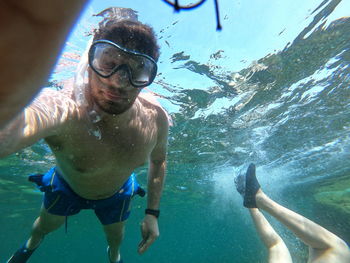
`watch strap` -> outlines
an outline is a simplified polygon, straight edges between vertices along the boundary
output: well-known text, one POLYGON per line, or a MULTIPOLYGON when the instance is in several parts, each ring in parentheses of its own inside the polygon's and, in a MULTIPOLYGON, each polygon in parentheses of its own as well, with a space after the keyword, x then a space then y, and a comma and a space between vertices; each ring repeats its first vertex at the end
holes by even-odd
POLYGON ((145 214, 149 214, 155 216, 157 218, 159 218, 160 212, 160 210, 150 209, 145 209, 145 214))

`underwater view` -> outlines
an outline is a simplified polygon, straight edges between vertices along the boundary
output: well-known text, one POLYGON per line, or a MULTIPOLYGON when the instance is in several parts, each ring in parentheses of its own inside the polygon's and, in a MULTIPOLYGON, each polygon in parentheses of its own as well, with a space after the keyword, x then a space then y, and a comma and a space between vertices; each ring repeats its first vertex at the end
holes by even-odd
MULTIPOLYGON (((148 199, 137 196, 133 199, 131 215, 127 222, 121 254, 125 263, 234 263, 267 262, 267 253, 234 182, 237 175, 248 168, 249 163, 256 163, 256 173, 263 190, 275 201, 325 227, 349 244, 350 238, 350 0, 218 0, 219 13, 215 12, 215 1, 208 0, 197 8, 177 11, 163 0, 144 1, 138 0, 92 0, 85 8, 70 35, 47 84, 48 88, 57 89, 74 77, 79 61, 88 44, 92 30, 102 18, 95 15, 110 7, 131 8, 137 12, 138 20, 153 27, 158 39, 161 53, 158 62, 158 73, 153 83, 142 91, 154 95, 171 116, 172 124, 169 131, 166 180, 161 201, 159 222, 160 236, 144 255, 139 255, 136 251, 141 240, 140 227, 148 199), (217 31, 218 22, 223 27, 217 31)), ((27 178, 29 174, 44 173, 55 165, 55 158, 49 147, 42 141, 0 160, 0 262, 4 262, 27 240, 42 203, 42 194, 27 178)), ((106 250, 107 244, 100 222, 91 210, 83 210, 77 215, 69 217, 66 232, 64 226, 49 235, 28 262, 39 263, 108 262, 106 250)), ((285 242, 290 251, 293 261, 297 263, 307 262, 308 248, 277 220, 266 214, 267 219, 285 242)), ((144 165, 135 171, 139 183, 146 189, 148 165, 144 165)), ((187 6, 194 1, 184 0, 179 3, 187 6)))

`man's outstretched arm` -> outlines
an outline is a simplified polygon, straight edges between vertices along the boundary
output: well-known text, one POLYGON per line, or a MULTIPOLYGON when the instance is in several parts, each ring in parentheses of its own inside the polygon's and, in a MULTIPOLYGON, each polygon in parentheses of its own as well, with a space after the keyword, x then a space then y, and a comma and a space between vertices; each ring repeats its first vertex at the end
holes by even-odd
POLYGON ((75 102, 68 98, 60 92, 49 89, 44 89, 32 103, 27 107, 14 119, 10 122, 2 129, 0 129, 0 158, 4 157, 32 144, 39 140, 56 134, 63 125, 63 124, 73 118, 79 117, 77 108, 75 102))
MULTIPOLYGON (((168 119, 164 113, 161 126, 162 126, 158 142, 155 148, 152 152, 150 159, 149 169, 148 176, 148 191, 147 208, 154 210, 159 210, 162 191, 165 180, 166 170, 166 155, 167 149, 168 127, 168 119)), ((146 214, 141 226, 141 233, 143 238, 139 245, 138 251, 140 254, 144 253, 159 236, 158 219, 156 216, 150 214, 146 214)))
POLYGON ((2 0, 0 4, 0 33, 1 31, 0 51, 0 129, 5 126, 7 122, 14 118, 32 99, 46 81, 57 59, 59 53, 74 22, 78 16, 86 1, 87 0, 73 0, 69 1, 55 0, 2 0))

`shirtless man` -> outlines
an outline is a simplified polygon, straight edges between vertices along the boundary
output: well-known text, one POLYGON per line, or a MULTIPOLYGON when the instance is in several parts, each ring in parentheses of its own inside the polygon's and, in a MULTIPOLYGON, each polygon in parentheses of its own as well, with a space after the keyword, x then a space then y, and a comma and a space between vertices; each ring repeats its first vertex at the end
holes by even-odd
POLYGON ((44 89, 34 101, 14 120, 7 125, 0 133, 0 156, 5 156, 44 138, 56 157, 57 166, 44 175, 31 176, 30 180, 36 183, 45 194, 43 205, 39 217, 35 220, 31 234, 27 242, 9 259, 9 263, 25 262, 39 245, 45 235, 55 230, 65 223, 66 217, 77 213, 82 209, 93 209, 103 225, 108 244, 108 256, 110 262, 121 262, 119 248, 123 238, 124 224, 129 215, 131 197, 141 191, 132 172, 138 167, 149 161, 147 207, 141 229, 142 239, 138 248, 139 253, 146 251, 159 235, 158 222, 160 199, 165 177, 168 128, 167 114, 160 106, 150 102, 140 92, 142 88, 151 84, 156 76, 159 50, 153 30, 148 26, 136 21, 125 20, 119 21, 111 20, 96 31, 88 56, 87 81, 83 91, 86 99, 85 103, 77 103, 77 94, 72 86, 59 90, 44 89), (90 130, 92 126, 99 132, 98 136, 90 130), (95 117, 88 116, 92 111, 95 117))
POLYGON ((1 34, 0 51, 0 129, 26 106, 45 83, 55 63, 68 34, 84 5, 87 0, 74 0, 70 1, 54 0, 3 0, 0 4, 0 30, 1 34))
POLYGON ((289 229, 309 247, 309 256, 308 263, 346 263, 350 262, 350 249, 344 241, 334 234, 319 225, 308 219, 280 205, 268 197, 262 190, 255 174, 255 165, 251 163, 245 176, 239 175, 235 180, 238 192, 244 197, 244 206, 248 208, 256 228, 261 239, 268 250, 268 263, 292 263, 292 259, 288 249, 281 237, 275 231, 266 219, 260 210, 263 210, 275 218, 289 229))

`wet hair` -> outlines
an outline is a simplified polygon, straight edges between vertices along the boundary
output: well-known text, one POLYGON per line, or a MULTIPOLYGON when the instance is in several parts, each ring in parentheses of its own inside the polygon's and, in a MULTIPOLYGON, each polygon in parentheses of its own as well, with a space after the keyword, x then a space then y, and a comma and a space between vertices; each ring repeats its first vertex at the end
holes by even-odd
POLYGON ((159 56, 159 48, 155 34, 153 30, 150 26, 141 23, 141 22, 129 20, 115 21, 112 20, 106 23, 95 32, 93 41, 104 39, 111 41, 123 47, 142 53, 146 54, 150 56, 156 61, 158 60, 159 56))

